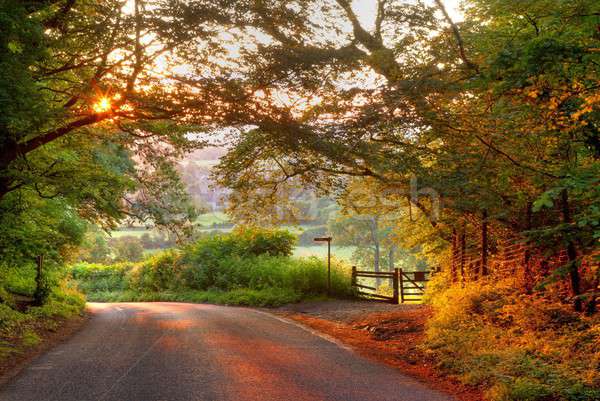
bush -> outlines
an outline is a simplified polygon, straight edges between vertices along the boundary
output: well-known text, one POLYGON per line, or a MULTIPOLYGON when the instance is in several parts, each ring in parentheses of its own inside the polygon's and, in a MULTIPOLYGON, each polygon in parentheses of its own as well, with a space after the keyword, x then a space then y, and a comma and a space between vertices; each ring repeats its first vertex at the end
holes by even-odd
POLYGON ((39 335, 40 329, 55 329, 62 319, 71 317, 81 313, 85 306, 85 301, 83 295, 74 289, 68 287, 66 281, 63 281, 51 289, 46 303, 42 306, 30 307, 24 312, 18 311, 6 304, 0 303, 0 359, 5 358, 20 352, 24 349, 37 345, 41 340, 39 335), (3 343, 9 343, 10 347, 4 347, 3 343))
POLYGON ((172 250, 154 255, 133 267, 127 274, 127 288, 140 291, 152 291, 169 290, 179 288, 184 285, 181 272, 181 266, 179 262, 181 256, 179 252, 172 250))
POLYGON ((79 314, 85 307, 85 297, 78 291, 76 289, 70 288, 63 282, 60 286, 53 288, 46 303, 41 306, 32 307, 28 309, 28 314, 38 318, 56 318, 54 317, 67 318, 79 314))
POLYGON ((99 264, 79 263, 72 266, 71 271, 72 278, 77 282, 80 290, 86 293, 104 291, 117 291, 127 289, 128 285, 125 276, 133 267, 134 263, 125 263, 118 263, 109 265, 99 264))
POLYGON ((9 306, 4 304, 0 304, 0 336, 11 336, 14 331, 18 325, 28 319, 27 315, 13 309, 9 306))
POLYGON ((280 231, 257 229, 239 229, 231 233, 202 239, 192 245, 185 248, 182 262, 185 266, 184 273, 185 279, 190 288, 199 289, 206 289, 214 287, 224 289, 230 288, 229 277, 232 283, 236 283, 236 277, 231 277, 236 264, 243 263, 242 259, 250 259, 261 255, 276 256, 288 256, 292 254, 295 237, 287 231, 280 231))
POLYGON ((434 282, 428 291, 436 291, 435 295, 429 294, 428 298, 434 309, 434 316, 429 320, 423 349, 437 359, 441 369, 456 376, 465 383, 485 387, 490 399, 496 401, 531 401, 554 400, 576 401, 585 400, 600 400, 600 329, 600 317, 590 318, 573 313, 568 305, 563 305, 544 298, 539 295, 531 296, 516 293, 511 280, 491 283, 469 283, 464 287, 443 285, 434 282))
POLYGON ((3 267, 1 277, 4 288, 10 292, 16 294, 28 296, 33 296, 36 285, 35 281, 36 269, 34 263, 26 264, 17 268, 11 268, 3 267))
MULTIPOLYGON (((139 263, 107 266, 80 264, 74 266, 72 274, 79 284, 79 288, 87 292, 90 300, 137 300, 158 297, 162 299, 172 296, 178 300, 185 300, 185 294, 212 294, 209 302, 239 304, 267 305, 280 304, 283 300, 296 301, 304 297, 327 294, 327 271, 325 263, 316 258, 298 259, 290 257, 295 237, 286 231, 276 231, 252 229, 202 239, 180 251, 168 251, 154 256, 139 263)), ((334 261, 332 268, 332 295, 348 298, 352 293, 349 267, 334 261)))

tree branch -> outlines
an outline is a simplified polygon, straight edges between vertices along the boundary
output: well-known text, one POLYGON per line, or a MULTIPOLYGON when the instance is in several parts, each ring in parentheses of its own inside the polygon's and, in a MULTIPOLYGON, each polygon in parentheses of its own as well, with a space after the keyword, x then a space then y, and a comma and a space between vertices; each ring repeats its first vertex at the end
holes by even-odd
POLYGON ((464 42, 461 34, 457 24, 453 21, 448 13, 446 8, 441 0, 435 0, 436 4, 444 16, 445 20, 450 26, 452 30, 458 46, 461 60, 470 68, 478 72, 479 72, 479 67, 468 58, 464 46, 464 42))

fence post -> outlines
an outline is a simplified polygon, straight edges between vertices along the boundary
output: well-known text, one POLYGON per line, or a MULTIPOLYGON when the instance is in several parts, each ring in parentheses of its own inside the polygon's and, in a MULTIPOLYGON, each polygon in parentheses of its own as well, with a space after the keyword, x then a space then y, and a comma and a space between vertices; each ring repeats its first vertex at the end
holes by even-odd
POLYGON ((393 282, 393 304, 399 304, 399 282, 400 278, 399 269, 395 267, 394 271, 393 282))
POLYGON ((356 274, 357 269, 356 266, 352 266, 351 287, 356 287, 357 281, 357 272, 356 274))
POLYGON ((403 271, 402 269, 398 269, 399 284, 400 296, 401 303, 404 303, 404 295, 403 276, 403 271))

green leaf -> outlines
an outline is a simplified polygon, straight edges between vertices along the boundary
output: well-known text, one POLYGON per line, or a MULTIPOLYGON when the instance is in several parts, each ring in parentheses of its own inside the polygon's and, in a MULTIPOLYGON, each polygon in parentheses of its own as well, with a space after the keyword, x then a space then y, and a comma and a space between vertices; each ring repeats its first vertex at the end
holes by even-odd
POLYGON ((537 212, 538 211, 545 207, 550 208, 554 206, 554 204, 550 193, 547 192, 543 194, 542 193, 541 197, 536 200, 533 205, 533 211, 537 212))
POLYGON ((22 53, 23 49, 22 45, 19 43, 14 41, 10 41, 7 45, 8 49, 13 53, 17 53, 18 54, 22 53))

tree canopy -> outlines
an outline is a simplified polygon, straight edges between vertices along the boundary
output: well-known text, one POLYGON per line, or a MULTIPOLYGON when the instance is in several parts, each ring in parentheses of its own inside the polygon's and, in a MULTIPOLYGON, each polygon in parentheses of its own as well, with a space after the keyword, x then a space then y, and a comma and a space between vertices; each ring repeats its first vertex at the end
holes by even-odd
POLYGON ((241 216, 258 201, 265 212, 269 202, 278 202, 277 188, 305 186, 344 198, 358 180, 399 209, 411 209, 403 215, 431 227, 420 230, 429 243, 450 242, 453 233, 470 222, 485 220, 496 228, 537 239, 546 249, 567 248, 572 281, 576 279, 579 256, 596 250, 599 233, 598 161, 599 73, 600 60, 599 5, 592 0, 464 1, 462 21, 454 21, 442 1, 374 0, 375 16, 366 22, 349 0, 244 1, 106 0, 5 1, 1 4, 2 36, 0 98, 2 106, 0 121, 0 205, 3 221, 9 221, 38 202, 64 202, 78 218, 109 226, 128 216, 177 229, 194 217, 174 164, 177 158, 217 137, 229 143, 229 151, 215 171, 219 183, 233 190, 231 210, 241 216))

